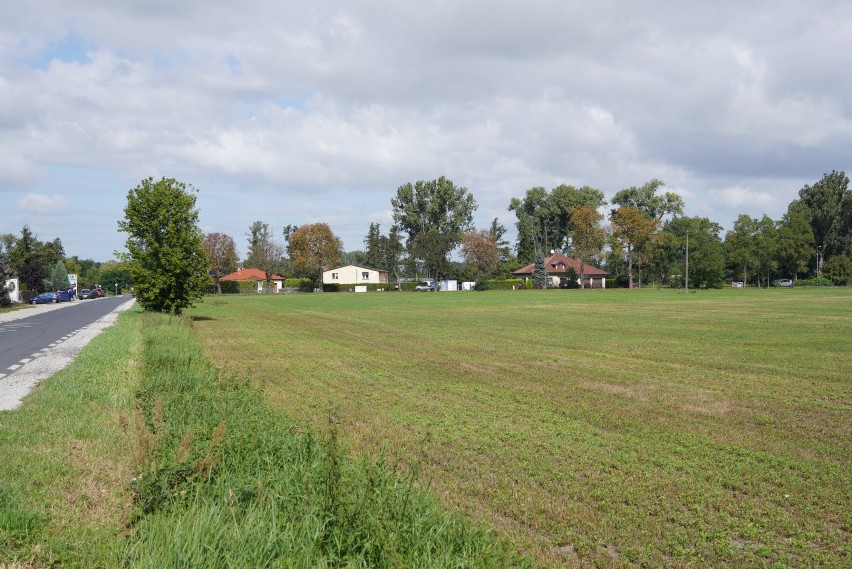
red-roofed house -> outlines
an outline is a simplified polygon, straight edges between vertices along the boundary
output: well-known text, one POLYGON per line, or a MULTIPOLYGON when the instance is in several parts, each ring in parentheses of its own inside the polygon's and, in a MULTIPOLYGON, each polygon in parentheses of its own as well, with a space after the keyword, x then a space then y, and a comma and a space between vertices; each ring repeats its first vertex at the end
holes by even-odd
MULTIPOLYGON (((571 267, 580 276, 580 263, 578 259, 568 257, 560 253, 554 253, 544 259, 545 266, 548 276, 548 287, 558 287, 561 279, 565 277, 566 270, 571 267)), ((588 288, 606 288, 606 282, 607 272, 588 264, 583 264, 583 285, 588 288)), ((526 279, 531 278, 535 267, 534 263, 513 272, 516 277, 526 279)), ((581 280, 578 278, 578 285, 581 280)))
MULTIPOLYGON (((266 275, 264 271, 257 269, 252 269, 240 268, 235 272, 222 277, 219 281, 255 281, 257 284, 257 292, 262 292, 264 284, 266 279, 266 275)), ((271 280, 275 293, 280 292, 283 287, 284 277, 273 274, 271 280)))

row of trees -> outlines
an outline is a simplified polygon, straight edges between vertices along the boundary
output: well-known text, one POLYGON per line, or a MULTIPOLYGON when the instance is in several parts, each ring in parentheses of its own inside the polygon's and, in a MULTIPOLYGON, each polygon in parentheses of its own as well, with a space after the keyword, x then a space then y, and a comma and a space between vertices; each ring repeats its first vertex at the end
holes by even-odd
POLYGON ((69 287, 68 274, 77 274, 79 288, 91 288, 102 283, 111 290, 117 282, 122 289, 129 287, 132 283, 128 273, 115 261, 99 262, 89 259, 81 259, 77 256, 65 257, 65 252, 61 240, 57 238, 50 241, 41 241, 38 236, 25 224, 19 235, 11 234, 0 234, 0 277, 4 281, 9 278, 18 277, 24 290, 29 290, 37 293, 69 287))
MULTIPOLYGON (((805 186, 781 220, 741 216, 726 235, 721 225, 707 218, 683 216, 684 199, 676 193, 664 191, 664 183, 658 179, 619 191, 608 202, 600 190, 587 186, 560 185, 549 191, 542 187, 530 188, 523 198, 512 198, 507 209, 516 213, 518 237, 514 249, 504 238, 506 230, 495 218, 487 228, 474 228, 472 221, 477 204, 470 192, 445 177, 401 185, 391 199, 394 223, 385 235, 378 223, 370 223, 362 250, 342 251, 340 241, 326 224, 284 227, 281 243, 274 239, 268 224, 257 220, 248 230, 249 255, 244 264, 287 277, 308 276, 318 283, 322 269, 338 263, 354 263, 388 271, 395 279, 425 275, 438 279, 446 277, 468 280, 507 277, 516 269, 533 262, 537 254, 557 250, 580 259, 581 271, 590 264, 605 268, 617 284, 628 286, 650 281, 669 286, 720 287, 728 278, 764 285, 781 276, 820 275, 824 271, 842 283, 852 248, 848 179, 843 172, 832 172, 812 186, 805 186), (451 252, 458 251, 461 262, 451 260, 451 252), (611 205, 607 219, 599 212, 611 205)), ((226 237, 215 233, 207 249, 209 257, 230 259, 229 270, 237 265, 235 242, 228 237, 228 255, 215 254, 215 244, 226 237)))

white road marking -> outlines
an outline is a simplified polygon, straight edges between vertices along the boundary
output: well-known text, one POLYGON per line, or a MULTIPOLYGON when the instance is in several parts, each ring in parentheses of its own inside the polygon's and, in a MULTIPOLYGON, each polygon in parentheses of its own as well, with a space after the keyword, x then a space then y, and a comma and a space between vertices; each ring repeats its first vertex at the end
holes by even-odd
POLYGON ((14 371, 20 368, 22 366, 17 364, 16 364, 8 367, 7 369, 11 371, 14 371))
POLYGON ((21 364, 26 364, 30 362, 32 360, 28 358, 25 358, 21 360, 20 361, 21 364))

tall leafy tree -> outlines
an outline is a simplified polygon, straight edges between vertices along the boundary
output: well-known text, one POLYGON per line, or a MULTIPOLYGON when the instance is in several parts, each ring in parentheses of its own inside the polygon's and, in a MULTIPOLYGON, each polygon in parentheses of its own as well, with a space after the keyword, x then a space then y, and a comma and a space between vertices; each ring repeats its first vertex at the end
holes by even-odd
POLYGON ((724 241, 728 261, 733 273, 737 275, 742 275, 743 282, 747 284, 749 275, 755 270, 758 263, 756 236, 758 232, 758 220, 742 213, 734 223, 732 230, 727 233, 724 241))
MULTIPOLYGON (((612 236, 620 242, 620 248, 626 251, 628 282, 629 288, 633 288, 633 271, 634 265, 640 266, 651 258, 652 246, 655 240, 660 221, 650 217, 633 205, 628 205, 620 207, 612 212, 611 217, 612 236)), ((641 287, 641 268, 639 282, 641 287)))
POLYGON ((398 188, 395 196, 391 200, 394 220, 402 232, 408 234, 407 245, 409 252, 413 257, 422 260, 428 273, 436 280, 447 274, 449 267, 448 254, 459 245, 462 235, 472 227, 472 216, 477 207, 475 200, 466 188, 457 186, 449 179, 442 177, 436 180, 404 184, 398 188))
POLYGON ((653 179, 639 187, 630 187, 617 192, 610 202, 614 205, 621 206, 631 206, 636 208, 649 218, 660 221, 667 215, 682 214, 684 205, 682 197, 672 192, 656 193, 664 185, 664 181, 653 179))
POLYGON ((272 276, 281 263, 284 255, 285 249, 282 244, 275 240, 269 225, 261 221, 254 221, 250 227, 248 233, 249 255, 246 261, 252 268, 256 268, 264 272, 267 288, 271 286, 272 276))
POLYGON ((580 205, 596 208, 606 204, 604 194, 599 190, 586 186, 579 188, 563 184, 553 188, 549 193, 544 187, 535 187, 528 190, 523 199, 514 198, 510 201, 509 210, 515 212, 517 219, 516 226, 518 230, 517 255, 521 261, 531 262, 536 251, 563 250, 566 246, 571 230, 570 214, 573 207, 580 205))
POLYGON ((371 223, 368 230, 368 233, 364 240, 365 250, 365 262, 369 267, 380 268, 382 253, 380 249, 381 245, 381 238, 380 225, 377 223, 371 223))
POLYGON ((778 256, 781 264, 790 274, 795 283, 799 274, 805 272, 808 268, 808 264, 815 254, 813 230, 807 216, 808 216, 807 208, 797 200, 789 205, 787 211, 778 224, 778 256))
POLYGON ((584 280, 586 263, 601 252, 606 238, 605 230, 601 225, 602 215, 594 208, 584 205, 573 206, 571 211, 570 222, 573 228, 572 246, 573 250, 573 255, 579 262, 580 268, 579 272, 580 288, 584 288, 584 280))
POLYGON ((759 286, 761 277, 768 288, 771 277, 778 270, 778 235, 776 223, 766 215, 763 215, 761 219, 757 221, 755 237, 755 258, 756 262, 755 269, 759 286))
POLYGON ((126 242, 127 253, 119 254, 135 284, 137 302, 146 310, 179 314, 204 294, 208 282, 206 260, 202 245, 203 235, 198 226, 195 190, 174 179, 164 178, 156 182, 150 177, 128 192, 124 219, 118 222, 119 230, 128 234, 126 242))
POLYGON ((846 219, 851 214, 843 209, 844 204, 852 205, 852 199, 849 188, 849 179, 843 171, 833 171, 824 175, 821 180, 812 185, 806 185, 799 191, 799 200, 807 213, 814 237, 817 249, 817 274, 821 273, 821 265, 823 260, 842 252, 845 244, 846 237, 843 233, 846 219))
POLYGON ((322 282, 322 271, 335 265, 338 261, 342 247, 342 242, 332 231, 327 223, 315 223, 302 226, 290 234, 288 245, 289 255, 294 266, 304 274, 318 277, 317 282, 321 288, 322 282))
POLYGON ((719 288, 724 285, 725 271, 725 256, 721 235, 723 227, 707 218, 678 216, 666 221, 660 233, 660 238, 656 244, 654 261, 661 282, 672 287, 683 287, 686 268, 687 242, 689 258, 688 275, 688 287, 693 288, 719 288))
POLYGON ((218 294, 222 293, 220 281, 221 277, 236 270, 239 261, 234 239, 229 235, 218 232, 213 232, 204 236, 203 247, 209 263, 210 269, 213 275, 214 283, 218 294))

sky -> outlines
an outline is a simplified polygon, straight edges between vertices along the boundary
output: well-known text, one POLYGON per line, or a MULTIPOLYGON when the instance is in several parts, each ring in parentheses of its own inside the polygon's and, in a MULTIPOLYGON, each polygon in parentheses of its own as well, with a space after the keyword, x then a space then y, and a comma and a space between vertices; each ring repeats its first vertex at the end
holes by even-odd
POLYGON ((479 204, 473 222, 483 229, 496 217, 516 236, 509 201, 535 186, 592 185, 610 198, 619 190, 658 178, 684 198, 686 215, 707 217, 729 230, 739 214, 780 218, 803 185, 816 183, 827 171, 852 169, 852 3, 845 1, 687 1, 459 0, 296 2, 285 0, 79 0, 7 0, 0 7, 0 233, 19 233, 25 223, 44 241, 61 238, 67 254, 104 262, 123 249, 126 235, 117 231, 129 191, 146 178, 172 177, 196 189, 201 229, 231 234, 245 256, 247 230, 254 220, 266 221, 279 238, 285 225, 327 222, 349 250, 361 249, 370 223, 377 222, 385 234, 392 223, 391 199, 401 184, 445 176, 469 190, 479 204))

